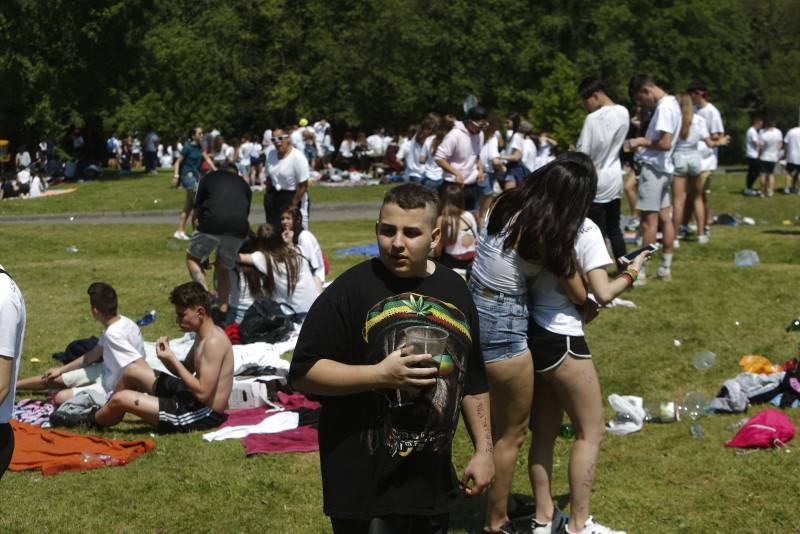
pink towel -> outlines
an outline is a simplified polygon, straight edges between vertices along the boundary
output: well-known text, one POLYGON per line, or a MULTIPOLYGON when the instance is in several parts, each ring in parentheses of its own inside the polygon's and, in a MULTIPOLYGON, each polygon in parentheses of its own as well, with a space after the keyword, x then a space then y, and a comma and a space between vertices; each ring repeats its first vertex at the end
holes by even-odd
POLYGON ((247 456, 263 453, 308 452, 318 451, 318 444, 317 429, 309 425, 310 426, 302 426, 295 429, 275 434, 256 434, 250 435, 242 439, 245 450, 247 456))

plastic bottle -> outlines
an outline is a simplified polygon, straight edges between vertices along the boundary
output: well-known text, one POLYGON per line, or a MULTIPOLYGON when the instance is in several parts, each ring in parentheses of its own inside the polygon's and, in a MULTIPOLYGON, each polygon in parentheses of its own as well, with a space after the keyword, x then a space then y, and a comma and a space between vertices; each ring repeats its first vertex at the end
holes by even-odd
POLYGON ((680 415, 674 402, 650 402, 645 405, 645 421, 652 423, 670 423, 680 420, 680 415))
POLYGON ((150 324, 155 321, 157 312, 156 310, 152 310, 146 314, 140 319, 136 321, 137 326, 142 327, 150 324))
POLYGON ((84 464, 95 463, 99 462, 105 465, 115 465, 118 463, 114 457, 107 454, 100 454, 85 452, 81 453, 81 459, 84 464))
POLYGON ((698 441, 703 439, 704 435, 704 431, 701 425, 697 423, 693 423, 690 428, 690 431, 693 437, 698 441))
POLYGON ((66 251, 69 253, 77 253, 79 249, 76 246, 72 245, 68 247, 67 247, 66 251))
POLYGON ((678 407, 678 410, 682 418, 694 421, 710 413, 710 400, 705 394, 698 392, 688 392, 678 407))
POLYGON ((564 438, 574 438, 574 430, 573 425, 568 423, 561 424, 559 435, 564 438))
POLYGON ((714 365, 716 361, 716 353, 708 351, 704 351, 698 353, 695 357, 693 363, 694 367, 699 370, 704 370, 708 369, 714 365))
POLYGON ((800 318, 798 318, 794 320, 785 328, 786 332, 800 331, 800 318))
POLYGON ((752 267, 756 266, 760 264, 760 259, 756 251, 745 249, 747 250, 741 250, 736 252, 734 260, 737 267, 752 267))

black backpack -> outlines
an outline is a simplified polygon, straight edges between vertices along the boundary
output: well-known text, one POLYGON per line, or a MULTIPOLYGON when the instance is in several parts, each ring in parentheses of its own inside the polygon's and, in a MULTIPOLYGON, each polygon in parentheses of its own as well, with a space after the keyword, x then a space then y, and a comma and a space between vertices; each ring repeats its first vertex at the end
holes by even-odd
POLYGON ((292 307, 284 303, 279 303, 268 297, 264 297, 255 301, 245 314, 239 328, 239 337, 242 344, 261 342, 274 343, 283 340, 294 328, 293 320, 295 313, 292 307), (287 308, 292 313, 286 313, 287 308))

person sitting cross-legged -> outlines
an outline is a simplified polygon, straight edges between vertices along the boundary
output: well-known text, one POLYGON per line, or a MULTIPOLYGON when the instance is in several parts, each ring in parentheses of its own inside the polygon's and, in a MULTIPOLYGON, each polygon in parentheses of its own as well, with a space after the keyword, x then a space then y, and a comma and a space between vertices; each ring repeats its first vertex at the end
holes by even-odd
POLYGON ((231 344, 223 330, 215 325, 210 314, 210 295, 198 282, 188 282, 173 289, 169 299, 175 307, 177 322, 183 331, 196 333, 196 340, 185 361, 180 363, 170 348, 166 337, 158 338, 156 345, 157 356, 175 376, 151 369, 147 366, 130 366, 123 374, 111 399, 90 417, 92 424, 99 427, 112 426, 120 422, 126 413, 134 414, 163 433, 203 430, 219 426, 227 417, 224 413, 232 387, 233 377, 233 352, 231 344))

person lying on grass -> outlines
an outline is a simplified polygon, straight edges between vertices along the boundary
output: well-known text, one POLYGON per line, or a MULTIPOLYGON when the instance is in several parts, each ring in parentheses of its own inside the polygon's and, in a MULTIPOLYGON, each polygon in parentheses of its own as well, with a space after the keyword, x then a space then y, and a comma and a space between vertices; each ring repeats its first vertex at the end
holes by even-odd
POLYGON ((209 293, 197 282, 189 282, 173 288, 169 301, 175 306, 177 323, 183 331, 196 333, 196 340, 183 363, 177 360, 165 336, 157 339, 156 354, 170 372, 177 376, 154 370, 145 364, 129 366, 123 374, 115 392, 108 403, 90 416, 90 424, 99 427, 112 426, 120 422, 126 413, 134 414, 163 433, 203 430, 219 426, 227 417, 224 413, 232 388, 233 376, 233 348, 223 330, 215 325, 210 314, 211 303, 209 293))
POLYGON ((112 286, 103 282, 95 282, 90 285, 87 291, 92 315, 105 328, 96 346, 81 356, 63 366, 52 368, 42 375, 26 378, 18 382, 17 389, 26 390, 59 389, 54 399, 56 404, 61 404, 83 391, 95 392, 106 399, 114 390, 123 371, 131 364, 138 363, 147 367, 144 363, 144 341, 139 327, 130 319, 118 313, 118 295, 112 286))

